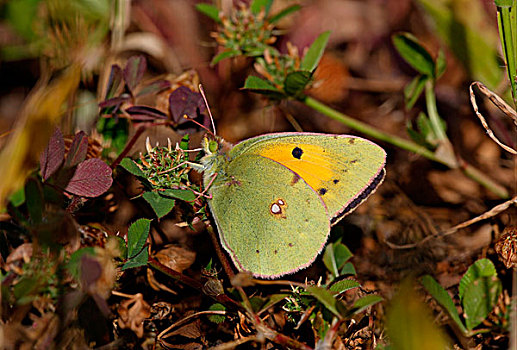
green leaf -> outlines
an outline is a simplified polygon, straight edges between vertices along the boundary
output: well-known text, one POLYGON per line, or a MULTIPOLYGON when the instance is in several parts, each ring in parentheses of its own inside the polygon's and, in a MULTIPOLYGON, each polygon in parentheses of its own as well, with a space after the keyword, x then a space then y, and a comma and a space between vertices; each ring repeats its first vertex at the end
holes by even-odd
POLYGON ((183 150, 188 150, 189 148, 189 141, 190 137, 189 134, 187 134, 183 136, 179 144, 179 148, 183 150))
POLYGON ((145 177, 144 173, 136 163, 130 158, 125 157, 127 158, 123 158, 119 165, 120 166, 133 175, 137 176, 138 177, 145 177))
POLYGON ((129 128, 128 120, 124 118, 99 118, 97 125, 97 131, 102 135, 105 140, 109 140, 111 143, 111 147, 103 149, 103 154, 108 153, 114 150, 116 153, 120 153, 124 148, 126 144, 128 138, 129 128))
POLYGON ((188 202, 194 201, 197 195, 190 190, 186 189, 166 189, 160 192, 161 195, 165 196, 179 199, 188 202))
POLYGON ((134 268, 147 265, 148 259, 148 251, 147 249, 143 249, 135 256, 130 259, 122 266, 122 270, 125 270, 130 268, 134 268))
POLYGON ((173 208, 175 204, 175 200, 173 199, 161 196, 157 193, 152 191, 144 192, 143 197, 150 205, 156 214, 158 218, 160 218, 168 214, 173 208))
POLYGON ((422 276, 421 282, 424 287, 427 291, 447 312, 451 318, 456 324, 463 333, 466 334, 467 330, 460 319, 458 312, 455 306, 453 301, 445 289, 429 275, 422 276))
POLYGON ((494 264, 488 259, 484 258, 478 260, 472 264, 462 278, 459 285, 459 294, 460 300, 463 300, 464 293, 468 286, 472 283, 479 278, 484 277, 497 277, 497 273, 494 264))
POLYGON ((448 339, 444 331, 435 324, 430 310, 421 300, 420 296, 415 292, 413 284, 409 280, 405 280, 401 285, 397 293, 391 300, 386 312, 386 332, 390 340, 392 350, 412 350, 416 349, 425 350, 436 350, 451 349, 448 339))
POLYGON ((275 23, 286 16, 301 9, 301 6, 297 4, 296 5, 292 5, 282 10, 278 13, 269 18, 268 21, 270 23, 275 23))
POLYGON ((265 9, 265 14, 267 15, 273 2, 273 0, 253 0, 250 7, 253 14, 258 15, 263 8, 265 9))
MULTIPOLYGON (((209 315, 208 318, 211 322, 218 324, 224 322, 226 318, 224 315, 215 314, 213 315, 209 315)), ((210 311, 226 311, 226 307, 223 305, 219 303, 214 303, 216 304, 212 304, 209 308, 210 311)))
POLYGON ((21 205, 25 202, 25 189, 26 188, 22 187, 16 191, 9 196, 9 200, 11 204, 15 207, 19 207, 21 205))
POLYGON ((242 54, 243 53, 239 50, 228 50, 220 53, 213 58, 210 64, 212 66, 216 65, 219 62, 224 59, 225 59, 238 56, 242 54))
POLYGON ((141 218, 143 219, 139 219, 132 224, 131 225, 128 230, 128 258, 133 258, 136 254, 140 253, 145 244, 146 241, 149 234, 151 220, 141 218))
POLYGON ((330 31, 326 31, 318 36, 311 45, 303 58, 301 62, 301 70, 312 72, 315 70, 323 54, 328 41, 330 35, 330 31))
POLYGON ((382 302, 383 298, 377 295, 371 294, 363 297, 357 300, 354 304, 352 310, 352 314, 357 314, 361 312, 367 308, 377 303, 382 302))
POLYGON ((441 48, 436 59, 436 79, 440 78, 442 76, 446 69, 447 65, 445 54, 443 50, 441 48))
POLYGON ((219 9, 215 6, 210 4, 204 3, 199 3, 195 5, 195 6, 198 11, 207 16, 213 20, 217 23, 221 23, 221 19, 219 17, 219 9))
POLYGON ((517 24, 515 12, 516 8, 516 4, 515 0, 509 0, 505 1, 495 1, 497 8, 497 17, 500 41, 506 64, 508 77, 510 82, 513 100, 514 100, 514 104, 517 104, 517 86, 516 82, 517 76, 517 24), (498 5, 499 2, 502 5, 498 5))
POLYGON ((255 92, 269 96, 271 98, 281 99, 285 95, 270 83, 256 76, 248 76, 245 82, 243 89, 247 89, 255 92))
POLYGON ((406 110, 410 110, 414 105, 417 101, 420 96, 421 95, 427 81, 428 81, 429 77, 425 75, 417 75, 411 82, 405 86, 404 90, 405 108, 406 110))
POLYGON ((338 294, 340 294, 349 290, 355 288, 359 287, 360 285, 357 281, 348 279, 343 279, 332 284, 328 289, 329 291, 334 292, 338 294))
POLYGON ((310 82, 312 77, 312 73, 308 71, 294 71, 296 72, 289 73, 286 77, 284 81, 284 90, 288 96, 292 96, 293 97, 298 98, 302 97, 303 92, 308 83, 310 82))
POLYGON ((258 312, 256 313, 260 313, 267 309, 273 305, 283 300, 290 295, 285 293, 284 293, 280 293, 278 294, 274 294, 270 296, 264 305, 262 305, 261 310, 258 312))
POLYGON ((315 286, 310 286, 305 289, 327 308, 331 312, 338 317, 342 318, 341 314, 338 310, 338 302, 341 303, 341 301, 336 300, 331 292, 323 288, 315 286))
POLYGON ((500 280, 496 277, 480 277, 473 281, 465 287, 463 301, 463 307, 467 329, 471 330, 480 324, 488 315, 492 310, 496 304, 499 296, 502 291, 502 285, 500 280))
POLYGON ((461 62, 472 79, 481 81, 489 88, 493 90, 500 84, 502 77, 501 63, 498 48, 497 34, 495 28, 483 25, 490 22, 492 15, 484 6, 482 2, 476 1, 460 1, 451 6, 449 1, 439 0, 417 0, 416 3, 420 5, 431 22, 435 31, 456 57, 461 62))
POLYGON ((353 255, 348 248, 344 245, 340 243, 336 244, 327 244, 323 257, 323 261, 328 270, 336 277, 339 276, 339 271, 344 265, 353 255))
POLYGON ((354 265, 350 262, 346 262, 340 272, 340 274, 341 276, 346 275, 356 275, 356 271, 354 265))
POLYGON ((409 33, 400 33, 392 36, 392 40, 395 47, 404 60, 416 70, 420 73, 435 78, 435 65, 432 57, 429 53, 420 43, 418 39, 409 33))

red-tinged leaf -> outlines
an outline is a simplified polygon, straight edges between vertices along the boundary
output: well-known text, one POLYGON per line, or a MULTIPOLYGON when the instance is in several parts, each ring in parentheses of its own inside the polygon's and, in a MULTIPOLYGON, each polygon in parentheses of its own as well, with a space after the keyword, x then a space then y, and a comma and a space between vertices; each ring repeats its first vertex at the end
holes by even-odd
POLYGON ((118 97, 111 98, 107 100, 100 102, 99 105, 100 108, 105 108, 110 107, 119 106, 124 102, 129 100, 130 98, 130 96, 126 94, 125 94, 118 97))
POLYGON ((161 79, 153 82, 144 87, 138 92, 137 96, 143 96, 148 94, 157 93, 169 88, 171 85, 170 81, 161 79))
POLYGON ((80 196, 89 197, 96 197, 106 192, 110 187, 113 181, 111 168, 103 161, 97 158, 92 158, 83 162, 78 165, 74 174, 65 188, 66 191, 80 196))
POLYGON ((168 118, 166 114, 154 108, 146 106, 133 106, 126 109, 125 111, 129 114, 131 119, 136 121, 140 120, 141 121, 146 121, 158 119, 166 119, 168 118))
POLYGON ((71 145, 65 161, 64 167, 69 168, 73 167, 85 160, 87 154, 88 148, 88 139, 87 134, 80 130, 75 136, 71 145))
POLYGON ((181 86, 170 94, 169 99, 169 112, 173 119, 177 123, 181 123, 184 115, 186 115, 192 118, 196 118, 198 111, 202 114, 205 110, 204 102, 200 93, 195 92, 184 86, 181 86))
POLYGON ((123 78, 122 70, 117 64, 113 65, 112 66, 108 83, 106 92, 105 99, 110 99, 116 95, 120 90, 122 86, 123 78))
POLYGON ((44 181, 48 179, 59 168, 63 161, 65 152, 63 136, 59 128, 56 128, 53 135, 51 137, 47 146, 44 151, 40 157, 40 168, 42 177, 44 181))
POLYGON ((141 55, 137 56, 133 56, 129 58, 123 72, 124 79, 128 88, 132 92, 141 80, 142 79, 146 69, 146 61, 144 56, 141 55))

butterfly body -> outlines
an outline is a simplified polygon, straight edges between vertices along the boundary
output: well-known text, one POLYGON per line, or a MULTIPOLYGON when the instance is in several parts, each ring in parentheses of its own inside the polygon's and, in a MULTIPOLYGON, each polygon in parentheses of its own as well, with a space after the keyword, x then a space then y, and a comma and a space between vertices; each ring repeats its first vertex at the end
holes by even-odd
POLYGON ((310 265, 322 250, 330 232, 330 227, 353 210, 374 191, 384 178, 385 151, 370 141, 355 136, 306 133, 279 133, 263 135, 246 140, 232 147, 222 140, 218 140, 216 150, 211 150, 207 146, 202 161, 204 169, 204 184, 210 195, 209 206, 217 225, 221 243, 239 270, 251 271, 255 277, 274 278, 297 271, 310 265))

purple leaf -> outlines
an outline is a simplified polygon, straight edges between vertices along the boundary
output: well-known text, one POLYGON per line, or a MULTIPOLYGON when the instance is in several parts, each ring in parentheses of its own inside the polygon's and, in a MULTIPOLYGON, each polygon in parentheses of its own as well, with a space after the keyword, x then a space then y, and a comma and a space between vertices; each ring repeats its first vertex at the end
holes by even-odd
POLYGON ((143 96, 148 94, 157 93, 169 88, 171 85, 170 81, 166 80, 158 80, 151 83, 144 87, 139 91, 137 95, 138 97, 143 96))
POLYGON ((182 86, 172 92, 169 96, 169 111, 174 121, 179 124, 187 120, 182 117, 186 115, 192 118, 196 118, 198 111, 202 114, 205 110, 204 102, 200 93, 195 92, 184 86, 182 86))
POLYGON ((45 181, 59 168, 63 161, 65 152, 63 136, 59 128, 56 128, 52 136, 51 137, 47 146, 43 152, 40 157, 40 169, 43 180, 45 181))
POLYGON ((130 116, 132 120, 138 121, 145 121, 159 119, 167 119, 167 115, 164 113, 154 108, 146 106, 132 106, 125 110, 130 116))
POLYGON ((104 108, 116 106, 120 106, 123 102, 128 101, 130 98, 130 96, 126 94, 125 94, 118 97, 111 98, 107 100, 100 102, 99 105, 100 108, 104 108))
POLYGON ((141 55, 137 56, 133 56, 129 58, 123 72, 124 79, 129 90, 132 92, 141 80, 143 76, 146 69, 146 61, 144 56, 141 55))
POLYGON ((122 84, 123 77, 122 70, 118 65, 114 64, 115 65, 112 65, 109 79, 107 87, 105 99, 110 99, 119 91, 122 84))
POLYGON ((94 284, 100 277, 102 272, 102 268, 100 264, 96 259, 92 257, 85 253, 81 258, 80 267, 80 275, 83 286, 87 291, 90 286, 94 284))
POLYGON ((111 168, 104 162, 97 158, 92 158, 80 163, 77 167, 74 174, 65 188, 66 191, 80 196, 89 197, 96 197, 106 192, 110 187, 113 181, 111 168))
POLYGON ((79 131, 75 136, 71 145, 65 161, 64 167, 67 168, 73 167, 85 160, 87 154, 88 148, 88 137, 83 131, 79 131))

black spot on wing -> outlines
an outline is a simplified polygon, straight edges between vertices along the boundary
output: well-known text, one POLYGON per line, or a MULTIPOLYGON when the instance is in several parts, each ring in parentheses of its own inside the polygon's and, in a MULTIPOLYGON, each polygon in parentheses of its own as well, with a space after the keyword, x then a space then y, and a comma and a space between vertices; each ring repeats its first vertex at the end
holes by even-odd
POLYGON ((301 148, 297 147, 295 147, 292 151, 292 156, 297 159, 301 159, 302 153, 303 155, 303 150, 301 148))
POLYGON ((385 175, 385 169, 382 170, 374 179, 362 193, 353 200, 337 215, 331 219, 331 225, 338 221, 353 210, 367 198, 377 187, 383 180, 385 175))
POLYGON ((335 184, 339 183, 339 179, 334 179, 333 182, 335 184))
POLYGON ((321 195, 325 195, 327 193, 327 189, 325 188, 320 188, 318 191, 319 194, 321 195))

